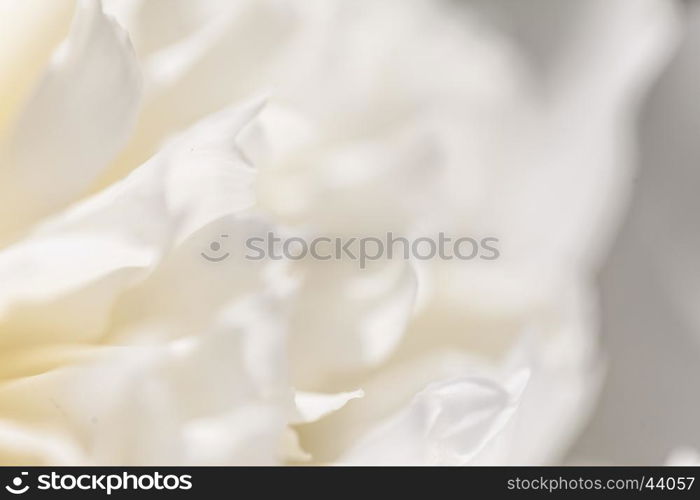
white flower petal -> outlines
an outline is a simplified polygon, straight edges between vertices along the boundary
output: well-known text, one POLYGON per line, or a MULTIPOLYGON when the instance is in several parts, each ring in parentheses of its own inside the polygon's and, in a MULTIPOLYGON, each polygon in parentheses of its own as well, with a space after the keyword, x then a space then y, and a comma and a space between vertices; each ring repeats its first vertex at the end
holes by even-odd
POLYGON ((96 339, 102 334, 115 297, 159 262, 174 247, 211 222, 226 215, 242 212, 253 203, 252 181, 255 173, 239 156, 235 143, 235 135, 259 110, 261 102, 257 100, 213 116, 189 130, 123 181, 81 203, 43 225, 29 238, 0 252, 0 344, 9 345, 42 341, 60 342, 96 339))
MULTIPOLYGON (((255 301, 236 305, 204 331, 198 331, 186 339, 151 345, 133 345, 93 349, 92 358, 38 375, 4 383, 0 388, 0 414, 26 424, 28 434, 39 428, 56 435, 63 446, 56 450, 55 440, 37 444, 36 464, 142 464, 274 464, 281 459, 281 446, 286 432, 286 417, 293 409, 292 394, 282 369, 284 345, 274 324, 274 314, 255 301)), ((0 440, 0 459, 6 452, 12 460, 15 453, 0 440)))
POLYGON ((549 97, 545 107, 535 112, 518 132, 527 134, 525 142, 520 138, 508 160, 509 170, 497 183, 481 223, 491 232, 502 236, 502 255, 506 258, 514 258, 538 272, 544 281, 563 280, 582 269, 588 270, 599 264, 624 214, 634 173, 634 135, 632 125, 639 103, 668 57, 677 40, 678 11, 674 3, 661 0, 625 0, 612 5, 604 0, 587 3, 572 40, 571 47, 566 51, 549 87, 549 97))
POLYGON ((0 109, 0 135, 4 135, 36 85, 55 48, 68 33, 74 6, 74 0, 57 0, 49 2, 42 0, 0 0, 0 31, 3 35, 3 43, 0 47, 0 101, 3 105, 0 109))
POLYGON ((363 397, 364 393, 361 389, 355 391, 338 393, 334 394, 327 394, 298 391, 295 392, 295 403, 298 414, 298 418, 290 423, 309 423, 314 422, 344 407, 349 401, 363 397))
POLYGON ((2 155, 2 197, 13 209, 13 219, 0 221, 0 231, 15 229, 65 205, 84 193, 100 172, 111 162, 130 134, 140 102, 141 80, 138 64, 125 32, 103 14, 99 2, 90 0, 80 4, 68 39, 55 55, 53 63, 21 114, 2 155))
POLYGON ((242 465, 246 466, 267 465, 278 465, 281 442, 286 434, 285 422, 279 408, 269 405, 248 405, 235 409, 229 414, 211 419, 202 419, 189 424, 184 431, 184 438, 188 446, 187 463, 203 465, 242 465))
POLYGON ((45 463, 49 464, 70 463, 79 463, 81 454, 79 450, 75 448, 74 444, 54 434, 34 428, 16 425, 11 422, 0 420, 0 465, 12 465, 32 463, 45 463))
POLYGON ((413 311, 416 289, 416 280, 412 265, 401 260, 367 262, 367 269, 360 269, 358 261, 328 261, 320 262, 303 262, 302 284, 292 299, 290 317, 290 362, 295 386, 304 390, 323 392, 336 392, 333 379, 378 365, 390 355, 401 341, 413 311))
POLYGON ((583 429, 594 408, 602 384, 605 368, 599 357, 596 323, 597 309, 592 291, 588 285, 577 283, 571 290, 563 291, 540 319, 532 318, 509 354, 508 362, 517 366, 527 366, 531 373, 530 379, 521 399, 518 410, 501 434, 475 458, 474 463, 490 465, 547 465, 561 463, 570 447, 583 429))
POLYGON ((527 373, 516 373, 505 387, 490 380, 473 377, 458 379, 432 384, 417 394, 407 406, 366 434, 364 438, 341 457, 338 462, 342 464, 407 465, 466 464, 475 455, 498 433, 511 417, 517 406, 518 401, 527 381, 527 373))
MULTIPOLYGON (((187 36, 175 40, 152 53, 140 54, 147 90, 133 139, 101 180, 99 185, 107 185, 122 177, 151 155, 165 138, 207 115, 259 91, 273 83, 266 79, 268 69, 279 53, 285 51, 284 43, 288 41, 298 21, 289 12, 295 10, 292 4, 261 0, 224 2, 212 7, 203 2, 181 4, 184 13, 197 12, 196 17, 208 12, 200 22, 194 22, 187 36)), ((152 13, 164 7, 168 17, 181 7, 159 2, 152 6, 147 6, 135 14, 133 29, 137 31, 135 38, 144 42, 155 28, 152 21, 162 24, 162 16, 151 17, 152 13)))

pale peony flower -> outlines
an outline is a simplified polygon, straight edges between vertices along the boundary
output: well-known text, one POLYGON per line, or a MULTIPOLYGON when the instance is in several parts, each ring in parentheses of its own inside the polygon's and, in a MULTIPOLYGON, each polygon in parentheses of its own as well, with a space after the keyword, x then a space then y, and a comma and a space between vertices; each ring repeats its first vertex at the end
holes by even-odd
POLYGON ((541 74, 512 41, 464 4, 436 1, 149 1, 105 2, 113 21, 96 1, 79 2, 72 22, 72 2, 12 2, 2 20, 14 29, 0 51, 0 189, 5 210, 0 222, 0 458, 1 464, 262 464, 295 463, 384 464, 534 464, 558 461, 587 417, 600 379, 594 275, 623 210, 633 171, 633 118, 639 100, 672 46, 676 12, 665 0, 584 1, 577 7, 575 28, 562 39, 562 55, 541 74), (495 234, 500 240, 501 259, 491 262, 379 260, 361 271, 355 262, 252 262, 243 258, 246 237, 290 229, 337 235, 495 234), (200 251, 225 232, 231 257, 217 264, 201 259, 200 251))

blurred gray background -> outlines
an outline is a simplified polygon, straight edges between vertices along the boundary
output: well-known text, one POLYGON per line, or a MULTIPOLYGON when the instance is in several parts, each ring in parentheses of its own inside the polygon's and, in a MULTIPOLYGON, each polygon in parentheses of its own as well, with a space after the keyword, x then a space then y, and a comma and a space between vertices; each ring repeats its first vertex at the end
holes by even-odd
POLYGON ((596 414, 571 455, 574 461, 602 461, 629 464, 663 464, 673 447, 690 446, 700 450, 700 341, 698 306, 700 275, 700 195, 700 99, 700 12, 697 3, 688 3, 685 34, 678 52, 653 89, 640 117, 639 138, 640 156, 639 173, 629 214, 600 277, 603 309, 603 342, 609 358, 607 381, 596 414))
MULTIPOLYGON (((665 462, 673 449, 690 446, 700 451, 700 273, 700 79, 700 7, 697 2, 678 2, 683 11, 684 32, 678 51, 653 88, 640 113, 638 135, 640 152, 637 179, 630 209, 599 278, 602 297, 602 341, 607 363, 607 378, 594 416, 570 453, 568 463, 582 463, 655 465, 665 462)), ((488 20, 514 37, 537 68, 545 73, 562 52, 562 46, 553 42, 576 22, 575 3, 556 0, 477 0, 471 2, 488 20)))

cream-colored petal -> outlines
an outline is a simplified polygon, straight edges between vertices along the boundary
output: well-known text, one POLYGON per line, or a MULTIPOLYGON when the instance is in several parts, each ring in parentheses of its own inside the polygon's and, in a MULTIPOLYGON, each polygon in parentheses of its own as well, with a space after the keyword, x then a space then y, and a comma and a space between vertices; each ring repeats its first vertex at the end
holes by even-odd
POLYGON ((366 269, 359 269, 359 261, 317 261, 309 260, 298 263, 301 285, 291 300, 289 346, 291 368, 295 386, 303 390, 322 392, 335 392, 339 390, 337 380, 380 364, 388 358, 400 343, 412 314, 417 287, 414 271, 410 264, 401 260, 368 261, 366 269))
MULTIPOLYGON (((242 2, 219 2, 217 7, 184 5, 183 10, 189 16, 194 10, 202 20, 193 23, 186 36, 177 39, 142 58, 147 90, 142 111, 139 116, 135 134, 123 152, 98 182, 98 186, 105 186, 121 178, 155 152, 162 141, 205 116, 261 90, 272 83, 266 78, 278 56, 286 50, 285 44, 294 32, 299 21, 294 15, 295 5, 266 0, 249 0, 242 2)), ((169 16, 179 9, 160 2, 142 9, 135 22, 144 24, 135 27, 139 32, 137 39, 144 41, 151 36, 148 32, 154 30, 153 21, 162 24, 162 16, 151 17, 153 13, 165 6, 169 16)))
POLYGON ((36 86, 55 48, 68 33, 75 0, 57 0, 49 2, 42 0, 0 0, 0 31, 3 43, 0 47, 0 138, 4 135, 29 96, 36 86))
POLYGON ((524 123, 530 126, 521 131, 526 139, 511 150, 507 174, 495 180, 493 193, 483 212, 482 225, 501 237, 503 258, 517 260, 539 273, 544 281, 569 279, 572 273, 597 266, 608 247, 624 215, 634 177, 635 147, 634 119, 637 115, 640 102, 670 55, 677 41, 678 9, 674 3, 661 0, 624 0, 612 6, 609 2, 596 0, 586 3, 567 48, 548 86, 548 100, 524 123))
POLYGON ((326 394, 303 391, 295 391, 295 403, 298 414, 298 418, 290 422, 295 424, 304 423, 312 423, 340 409, 350 401, 364 396, 364 392, 360 389, 355 391, 338 393, 334 394, 326 394))
POLYGON ((226 215, 243 211, 253 203, 252 183, 254 172, 239 156, 235 143, 235 135, 259 110, 260 102, 256 101, 220 113, 202 122, 184 134, 125 180, 46 222, 30 237, 0 252, 0 344, 7 347, 42 342, 54 343, 97 340, 103 332, 116 297, 160 262, 171 249, 211 222, 226 215))
POLYGON ((571 289, 562 291, 550 310, 527 325, 527 330, 521 333, 509 355, 508 363, 517 366, 527 366, 531 372, 529 383, 522 396, 518 410, 501 434, 474 459, 474 463, 485 465, 548 465, 561 463, 570 447, 583 429, 593 411, 602 385, 605 368, 600 356, 597 334, 597 307, 590 285, 577 282, 571 289))
POLYGON ((417 394, 408 405, 370 431, 337 460, 339 464, 390 465, 464 465, 484 447, 503 427, 513 415, 528 378, 526 371, 515 374, 503 385, 488 379, 473 377, 454 379, 429 385, 417 394))
POLYGON ((55 55, 46 73, 21 113, 0 151, 0 194, 6 206, 11 207, 13 216, 0 218, 0 234, 15 231, 56 209, 61 208, 84 193, 99 173, 103 170, 125 143, 131 131, 139 104, 141 92, 141 78, 137 62, 126 33, 103 13, 97 0, 86 0, 80 4, 68 38, 55 55))
MULTIPOLYGON (((225 314, 212 318, 206 329, 192 332, 186 339, 149 345, 124 345, 94 349, 91 359, 73 363, 35 376, 0 384, 0 416, 23 425, 27 439, 37 443, 36 461, 45 465, 90 464, 94 465, 275 464, 281 459, 280 450, 286 431, 286 417, 292 409, 292 393, 282 369, 284 344, 280 341, 274 313, 260 301, 234 302, 225 314), (44 434, 57 436, 55 440, 40 443, 44 434)), ((11 442, 0 439, 0 457, 16 464, 29 463, 25 456, 16 454, 11 442)))
POLYGON ((0 465, 8 466, 21 464, 25 465, 71 463, 76 464, 81 463, 83 459, 81 452, 74 444, 53 433, 11 422, 0 420, 0 465))

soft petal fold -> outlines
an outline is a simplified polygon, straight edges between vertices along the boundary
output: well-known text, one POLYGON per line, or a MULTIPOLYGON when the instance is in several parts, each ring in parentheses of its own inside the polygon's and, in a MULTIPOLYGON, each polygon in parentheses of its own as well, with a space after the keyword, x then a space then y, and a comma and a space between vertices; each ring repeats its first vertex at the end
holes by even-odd
POLYGON ((400 343, 413 312, 417 286, 415 272, 410 263, 400 260, 371 261, 365 269, 359 269, 359 262, 347 261, 303 262, 301 287, 291 300, 290 323, 290 359, 295 385, 304 390, 323 392, 336 392, 333 379, 379 365, 388 358, 400 343))
POLYGON ((254 171, 239 155, 235 142, 236 133, 255 116, 261 105, 260 100, 220 112, 184 133, 125 180, 75 206, 42 225, 28 238, 0 252, 0 344, 8 346, 31 342, 61 342, 95 340, 102 332, 116 297, 158 265, 170 251, 198 230, 222 216, 241 212, 250 207, 254 199, 252 188, 254 171))
POLYGON ((225 313, 213 319, 206 329, 194 332, 187 338, 151 345, 107 346, 95 349, 92 359, 64 366, 36 376, 10 381, 0 385, 0 416, 27 426, 26 438, 16 432, 13 441, 5 440, 4 426, 0 425, 0 458, 7 454, 12 463, 35 463, 47 465, 191 464, 275 464, 281 460, 281 447, 287 431, 285 418, 293 408, 292 393, 287 383, 284 370, 283 347, 274 319, 277 314, 261 301, 234 302, 225 313), (33 442, 39 451, 29 459, 14 452, 15 443, 33 442), (57 439, 43 441, 38 428, 57 439))
POLYGON ((42 0, 0 0, 0 31, 3 35, 3 43, 0 49, 0 128, 0 134, 4 134, 34 89, 44 70, 54 50, 69 32, 71 18, 74 8, 74 0, 57 0, 49 2, 42 0))
POLYGON ((82 2, 77 12, 68 38, 56 53, 50 67, 22 112, 4 148, 2 159, 2 196, 14 209, 13 219, 0 221, 0 231, 14 230, 21 224, 27 224, 74 200, 85 192, 96 177, 109 163, 125 143, 131 131, 139 105, 141 93, 141 78, 137 60, 126 33, 103 13, 99 2, 91 0, 82 2))
POLYGON ((518 401, 527 381, 527 371, 514 374, 505 386, 488 379, 476 377, 468 377, 431 384, 415 396, 409 404, 394 415, 378 425, 338 460, 340 464, 445 465, 466 464, 506 424, 517 407, 518 401))
POLYGON ((296 409, 298 413, 298 418, 291 423, 310 423, 318 420, 340 409, 350 401, 364 396, 363 390, 356 390, 354 391, 331 394, 314 393, 303 391, 296 391, 295 396, 296 409))

